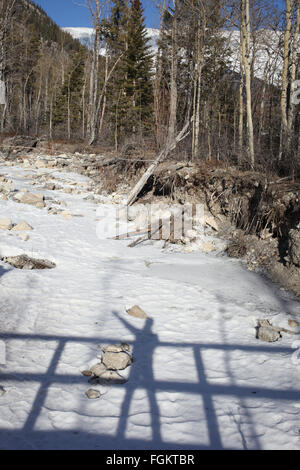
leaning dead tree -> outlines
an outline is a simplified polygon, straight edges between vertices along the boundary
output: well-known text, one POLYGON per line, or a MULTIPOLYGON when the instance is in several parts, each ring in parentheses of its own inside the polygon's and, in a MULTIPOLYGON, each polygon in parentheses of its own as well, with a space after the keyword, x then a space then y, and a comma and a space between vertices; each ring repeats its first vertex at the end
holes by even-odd
MULTIPOLYGON (((129 195, 127 202, 127 207, 133 204, 149 179, 160 162, 162 162, 167 157, 170 152, 176 148, 177 144, 185 138, 189 133, 188 126, 189 128, 190 121, 187 122, 181 131, 174 139, 172 142, 167 141, 165 146, 151 166, 148 169, 134 187, 129 195)), ((193 120, 193 116, 191 120, 193 120)))

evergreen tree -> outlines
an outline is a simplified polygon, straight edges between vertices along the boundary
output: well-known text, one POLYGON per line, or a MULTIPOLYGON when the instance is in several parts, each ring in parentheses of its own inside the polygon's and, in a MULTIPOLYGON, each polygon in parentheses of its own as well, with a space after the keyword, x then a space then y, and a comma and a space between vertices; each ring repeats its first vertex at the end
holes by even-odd
POLYGON ((55 104, 53 115, 53 123, 55 126, 67 122, 68 132, 68 137, 70 138, 71 131, 76 130, 80 124, 81 118, 81 97, 82 93, 85 59, 85 55, 83 49, 79 52, 74 54, 71 65, 70 70, 65 79, 65 81, 55 104))
POLYGON ((140 0, 131 0, 130 16, 127 28, 127 38, 128 44, 126 53, 124 59, 124 68, 126 80, 125 85, 125 92, 128 104, 128 119, 132 132, 149 128, 149 126, 152 114, 153 98, 152 73, 152 56, 148 42, 147 32, 144 23, 143 8, 140 0))
POLYGON ((115 71, 114 76, 110 83, 108 90, 109 108, 114 129, 115 146, 117 147, 119 141, 125 137, 139 134, 141 136, 150 129, 152 118, 153 93, 152 88, 152 57, 144 23, 143 9, 140 0, 131 0, 130 5, 122 0, 114 0, 109 23, 105 25, 110 55, 114 57, 122 55, 122 59, 115 71))

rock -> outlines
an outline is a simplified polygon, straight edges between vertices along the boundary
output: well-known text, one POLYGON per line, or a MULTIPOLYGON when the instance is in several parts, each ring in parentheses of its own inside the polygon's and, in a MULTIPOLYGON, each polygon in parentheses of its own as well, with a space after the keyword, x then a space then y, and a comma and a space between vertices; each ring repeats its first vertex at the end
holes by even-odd
POLYGON ((45 203, 43 202, 39 202, 35 204, 35 207, 40 208, 41 208, 45 207, 45 203))
POLYGON ((49 190, 55 190, 56 187, 54 183, 47 183, 45 186, 46 189, 49 190))
POLYGON ((129 366, 132 362, 132 358, 131 357, 128 353, 124 352, 110 352, 106 351, 103 356, 102 361, 105 366, 109 369, 116 370, 122 370, 129 366))
POLYGON ((106 370, 101 376, 99 382, 101 384, 108 382, 118 384, 123 384, 127 382, 128 381, 115 370, 106 370))
POLYGON ((300 266, 300 223, 297 228, 298 229, 294 229, 290 230, 289 235, 289 252, 290 258, 293 264, 297 266, 300 266))
POLYGON ((216 248, 213 242, 207 241, 209 242, 204 242, 202 245, 202 250, 206 253, 208 253, 216 250, 216 248))
POLYGON ((90 389, 85 392, 86 396, 90 399, 95 399, 100 398, 101 394, 98 390, 92 389, 90 389))
POLYGON ((84 376, 92 376, 92 372, 89 370, 83 370, 82 372, 81 370, 81 374, 84 376))
POLYGON ((5 388, 2 386, 0 386, 0 397, 4 395, 6 392, 5 388))
POLYGON ((14 190, 14 185, 12 180, 0 176, 0 191, 2 191, 9 192, 14 190))
POLYGON ((23 221, 15 225, 12 229, 14 231, 26 231, 33 230, 33 226, 32 228, 27 222, 23 221))
POLYGON ((38 193, 20 192, 15 195, 15 199, 16 199, 21 203, 32 205, 41 208, 45 206, 44 200, 44 196, 42 194, 38 193))
POLYGON ((114 344, 116 345, 111 345, 104 347, 103 347, 102 351, 105 352, 122 352, 123 350, 122 345, 120 344, 118 345, 114 344))
POLYGON ((128 314, 132 316, 133 317, 137 318, 144 319, 148 318, 147 315, 139 306, 136 305, 131 308, 127 310, 126 310, 128 314))
POLYGON ((288 325, 293 328, 297 328, 299 326, 299 322, 295 320, 291 319, 288 319, 288 325))
POLYGON ((66 219, 71 219, 72 217, 72 215, 65 211, 61 212, 61 215, 66 219))
POLYGON ((24 241, 28 241, 30 239, 29 235, 23 232, 19 232, 21 233, 18 233, 19 238, 23 240, 24 241))
POLYGON ((107 369, 105 365, 101 363, 95 365, 90 368, 90 372, 96 376, 99 377, 105 372, 106 372, 107 369))
POLYGON ((12 224, 11 219, 7 218, 3 218, 5 219, 0 219, 0 230, 11 230, 12 228, 12 224))
POLYGON ((260 320, 262 321, 258 321, 258 323, 256 327, 256 338, 267 342, 274 342, 278 340, 281 336, 280 332, 275 330, 272 326, 268 320, 260 320))
POLYGON ((55 263, 46 260, 38 259, 31 258, 26 255, 21 255, 17 256, 7 257, 2 258, 2 261, 9 263, 9 264, 18 269, 51 269, 55 267, 55 263))

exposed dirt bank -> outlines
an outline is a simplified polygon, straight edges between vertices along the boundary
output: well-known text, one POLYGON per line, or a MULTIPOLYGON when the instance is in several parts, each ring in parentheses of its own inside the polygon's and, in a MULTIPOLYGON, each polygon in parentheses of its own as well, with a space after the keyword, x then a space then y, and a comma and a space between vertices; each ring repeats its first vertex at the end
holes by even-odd
MULTIPOLYGON (((215 165, 168 161, 159 165, 139 197, 139 202, 156 202, 161 201, 181 203, 204 203, 214 218, 216 231, 219 237, 231 241, 227 250, 228 255, 243 259, 251 270, 263 270, 278 284, 300 296, 300 182, 266 176, 256 172, 242 172, 232 168, 222 168, 215 165)), ((58 147, 53 156, 48 154, 46 142, 33 142, 29 153, 26 144, 21 149, 14 146, 13 141, 10 148, 2 148, 2 160, 27 165, 34 165, 38 167, 61 168, 83 174, 92 178, 98 189, 99 194, 104 191, 112 192, 117 191, 127 192, 141 176, 151 162, 134 155, 125 156, 86 154, 74 152, 59 153, 58 147)))

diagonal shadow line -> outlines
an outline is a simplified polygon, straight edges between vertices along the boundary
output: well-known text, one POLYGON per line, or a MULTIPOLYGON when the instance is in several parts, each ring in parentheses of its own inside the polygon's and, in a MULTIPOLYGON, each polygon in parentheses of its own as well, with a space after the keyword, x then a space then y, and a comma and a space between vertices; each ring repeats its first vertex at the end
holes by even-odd
MULTIPOLYGON (((158 346, 179 346, 183 343, 174 343, 159 342, 157 336, 151 332, 153 319, 147 319, 144 329, 140 330, 131 325, 116 312, 113 312, 135 336, 133 343, 134 352, 142 348, 146 336, 151 337, 151 360, 147 357, 146 366, 143 372, 133 367, 130 374, 130 380, 122 406, 121 414, 116 438, 126 440, 124 436, 129 413, 130 404, 135 390, 139 388, 140 383, 146 388, 150 404, 152 421, 153 442, 162 443, 159 418, 159 409, 155 395, 155 391, 172 391, 203 395, 206 410, 210 439, 210 448, 222 448, 220 435, 217 425, 217 420, 213 407, 212 395, 224 395, 255 398, 251 387, 215 385, 207 383, 204 373, 204 367, 201 355, 201 348, 224 350, 224 346, 228 346, 227 350, 236 349, 236 345, 212 344, 193 344, 194 352, 200 383, 188 383, 154 380, 152 364, 154 350, 158 346), (204 384, 206 389, 201 392, 199 387, 204 384)), ((83 340, 93 342, 94 338, 67 337, 63 336, 16 334, 5 334, 1 337, 8 338, 12 336, 19 339, 38 339, 45 337, 49 340, 60 340, 49 367, 45 374, 11 374, 5 377, 9 380, 13 379, 18 380, 37 381, 42 382, 46 378, 47 382, 42 384, 37 394, 31 411, 23 428, 27 433, 32 431, 47 396, 47 391, 44 387, 54 382, 61 383, 78 382, 83 380, 76 375, 65 375, 55 374, 56 367, 64 348, 65 343, 70 340, 77 341, 83 340)), ((256 396, 281 400, 296 400, 299 396, 299 390, 278 390, 256 387, 256 396)), ((250 352, 265 350, 269 352, 271 348, 237 345, 239 349, 246 350, 250 352)), ((277 352, 290 352, 289 348, 276 348, 277 352)), ((191 348, 192 344, 184 342, 183 346, 191 348)), ((108 338, 110 343, 116 340, 108 338)), ((137 354, 140 358, 143 354, 137 354)), ((149 342, 146 347, 149 348, 149 342)))
POLYGON ((212 397, 212 393, 209 390, 209 385, 206 379, 205 373, 205 369, 201 353, 201 349, 194 347, 194 355, 199 381, 199 387, 203 392, 197 391, 202 395, 205 415, 206 415, 206 421, 208 429, 209 440, 215 449, 223 449, 217 418, 214 408, 212 397))
MULTIPOLYGON (((226 306, 226 301, 219 293, 216 297, 220 306, 219 309, 219 327, 220 333, 224 343, 226 342, 227 338, 226 322, 224 322, 226 311, 225 304, 226 306)), ((247 419, 248 427, 250 427, 252 432, 252 441, 255 445, 253 447, 257 450, 261 449, 260 443, 251 414, 250 413, 243 398, 238 398, 247 419)), ((230 377, 232 384, 235 384, 235 377, 232 371, 231 364, 231 356, 229 352, 225 350, 224 355, 226 372, 228 377, 230 377)), ((248 450, 247 439, 242 429, 241 416, 239 422, 236 418, 233 412, 231 412, 232 418, 236 425, 241 438, 244 450, 248 450)))
POLYGON ((42 382, 40 387, 37 393, 30 412, 24 425, 22 429, 26 432, 33 430, 35 424, 37 420, 41 410, 45 402, 47 396, 48 386, 53 382, 55 382, 55 371, 64 348, 65 344, 64 342, 59 342, 46 373, 43 375, 48 379, 44 382, 42 382))

